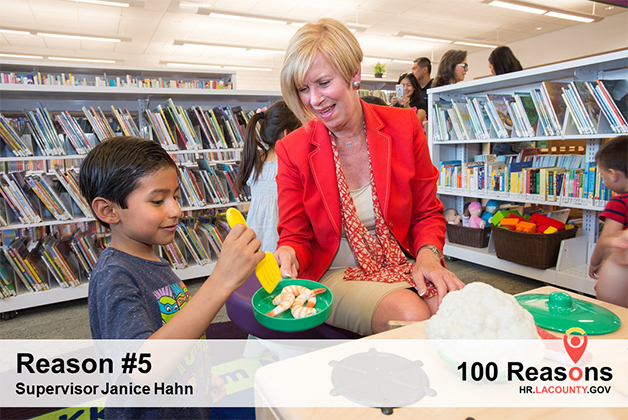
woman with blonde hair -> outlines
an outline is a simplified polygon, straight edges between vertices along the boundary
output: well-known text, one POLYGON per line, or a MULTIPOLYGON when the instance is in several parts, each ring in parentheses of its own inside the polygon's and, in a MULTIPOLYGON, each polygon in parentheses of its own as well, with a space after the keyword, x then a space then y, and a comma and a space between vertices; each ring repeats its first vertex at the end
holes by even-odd
POLYGON ((389 320, 425 320, 435 313, 441 300, 449 291, 461 289, 463 285, 454 274, 445 269, 441 255, 445 237, 445 222, 442 203, 436 198, 436 184, 439 174, 430 159, 426 138, 415 112, 409 109, 375 106, 360 100, 357 91, 360 87, 362 50, 355 36, 341 23, 332 19, 323 19, 300 28, 290 41, 281 73, 282 96, 305 125, 278 142, 276 148, 279 164, 277 179, 279 203, 278 248, 275 253, 283 275, 320 281, 331 289, 334 299, 332 314, 327 323, 365 335, 386 330, 389 320))

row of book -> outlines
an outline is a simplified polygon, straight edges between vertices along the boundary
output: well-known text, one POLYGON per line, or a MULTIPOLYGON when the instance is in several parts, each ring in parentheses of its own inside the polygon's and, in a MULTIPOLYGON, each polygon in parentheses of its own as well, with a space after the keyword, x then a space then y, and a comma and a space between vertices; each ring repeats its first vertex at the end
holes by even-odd
POLYGON ((40 72, 29 74, 9 72, 9 73, 2 72, 0 75, 0 84, 44 85, 81 86, 118 87, 151 88, 169 88, 192 89, 232 89, 232 84, 230 81, 226 83, 222 80, 215 80, 211 79, 207 80, 181 80, 158 78, 134 77, 130 75, 122 76, 108 76, 105 72, 102 77, 98 76, 92 76, 89 80, 85 77, 77 77, 71 74, 43 74, 40 72))
POLYGON ((441 175, 439 181, 439 191, 478 194, 484 194, 499 198, 524 199, 572 204, 603 206, 603 202, 607 201, 614 195, 604 183, 600 173, 596 169, 595 162, 590 162, 582 167, 569 167, 552 165, 546 166, 535 166, 535 162, 534 161, 515 162, 507 165, 503 162, 475 162, 447 161, 441 162, 441 175))
MULTIPOLYGON (((0 113, 0 136, 15 156, 22 157, 36 155, 35 145, 43 156, 62 156, 70 154, 87 154, 98 142, 121 133, 129 136, 144 137, 138 127, 138 122, 127 109, 119 109, 111 106, 112 118, 107 117, 101 107, 82 106, 83 118, 73 116, 66 110, 52 117, 48 110, 38 102, 36 110, 23 110, 25 118, 8 118, 0 113)), ((146 115, 153 133, 147 133, 148 137, 154 138, 168 151, 182 150, 233 149, 242 147, 244 143, 244 132, 252 111, 245 111, 239 106, 230 107, 226 106, 204 110, 199 106, 194 106, 187 110, 175 105, 169 98, 163 105, 158 105, 155 110, 146 109, 146 115)))
MULTIPOLYGON (((110 236, 99 233, 92 228, 97 225, 92 223, 89 229, 76 228, 70 232, 59 229, 47 233, 42 230, 35 230, 14 236, 1 247, 0 258, 0 298, 16 296, 20 289, 32 292, 49 290, 53 281, 63 288, 78 286, 83 279, 89 279, 100 254, 110 243, 110 236), (16 287, 15 281, 21 283, 21 287, 16 287), (39 239, 32 240, 33 236, 39 239)), ((223 241, 230 229, 223 212, 212 211, 192 217, 187 211, 178 224, 174 241, 170 244, 156 247, 156 253, 169 261, 174 269, 186 269, 192 264, 206 265, 212 262, 221 252, 223 241)))
POLYGON ((90 235, 78 229, 70 235, 63 236, 56 232, 42 235, 33 243, 30 236, 16 237, 9 244, 1 246, 0 259, 0 297, 4 298, 18 295, 15 280, 19 281, 26 291, 31 292, 50 290, 50 283, 53 279, 62 288, 74 287, 81 284, 81 278, 89 278, 98 257, 100 249, 90 235))
POLYGON ((598 80, 594 82, 576 81, 568 82, 542 82, 540 87, 526 92, 516 92, 512 94, 489 94, 481 96, 468 96, 462 99, 441 100, 434 104, 434 140, 439 141, 502 138, 522 138, 540 136, 561 136, 569 133, 564 119, 568 113, 576 128, 578 134, 587 135, 610 132, 618 134, 628 133, 628 111, 625 99, 628 89, 628 80, 598 80), (605 120, 608 124, 609 131, 602 126, 605 120))
MULTIPOLYGON (((93 218, 89 204, 81 194, 78 185, 78 170, 53 170, 49 173, 41 172, 20 172, 0 173, 0 195, 8 207, 0 210, 0 226, 8 226, 12 219, 16 219, 23 224, 38 224, 51 217, 59 221, 69 221, 77 217, 93 218), (7 217, 8 209, 14 214, 13 218, 7 217)), ((220 163, 212 164, 204 159, 196 159, 197 167, 179 166, 181 191, 185 200, 181 203, 193 207, 202 207, 214 204, 226 204, 236 202, 245 202, 250 200, 250 192, 246 186, 242 193, 236 193, 234 187, 237 174, 237 168, 234 163, 220 163)))
POLYGON ((234 164, 218 163, 214 165, 210 165, 208 161, 204 159, 197 159, 198 170, 183 166, 179 167, 182 194, 191 207, 201 207, 211 204, 224 204, 236 202, 245 202, 251 200, 250 192, 246 186, 241 194, 236 192, 234 187, 237 174, 237 169, 234 164))

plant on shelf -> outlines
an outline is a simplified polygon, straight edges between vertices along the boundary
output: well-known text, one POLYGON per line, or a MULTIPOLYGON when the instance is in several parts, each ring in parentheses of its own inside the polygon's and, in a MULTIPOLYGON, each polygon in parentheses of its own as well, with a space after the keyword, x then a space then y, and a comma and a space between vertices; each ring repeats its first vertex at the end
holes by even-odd
POLYGON ((372 69, 373 67, 375 77, 380 78, 381 78, 386 71, 386 64, 383 64, 379 62, 376 63, 372 65, 372 69))

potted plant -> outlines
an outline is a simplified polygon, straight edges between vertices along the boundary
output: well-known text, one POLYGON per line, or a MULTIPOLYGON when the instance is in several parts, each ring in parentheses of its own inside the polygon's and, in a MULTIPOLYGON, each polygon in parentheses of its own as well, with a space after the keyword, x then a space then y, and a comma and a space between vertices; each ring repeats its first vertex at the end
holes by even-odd
POLYGON ((383 64, 379 62, 376 62, 378 63, 372 65, 372 67, 374 71, 374 76, 377 78, 382 78, 383 75, 386 71, 386 64, 383 64))

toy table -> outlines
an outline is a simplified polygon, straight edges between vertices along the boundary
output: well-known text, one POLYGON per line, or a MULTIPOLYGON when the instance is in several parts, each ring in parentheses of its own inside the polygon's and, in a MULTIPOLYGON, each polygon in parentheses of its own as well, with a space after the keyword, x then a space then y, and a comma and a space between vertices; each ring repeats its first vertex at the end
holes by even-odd
MULTIPOLYGON (((479 408, 475 407, 447 408, 402 407, 394 409, 394 414, 389 417, 397 420, 402 419, 434 418, 443 419, 462 419, 471 418, 480 420, 493 419, 525 419, 542 418, 546 419, 583 418, 608 419, 625 419, 626 408, 572 408, 568 407, 554 408, 479 408)), ((256 407, 256 420, 279 419, 326 419, 338 419, 383 420, 387 418, 379 409, 370 407, 334 408, 319 407, 315 408, 267 407, 256 407)), ((422 321, 367 337, 360 340, 379 339, 393 340, 406 338, 417 339, 426 339, 425 332, 428 321, 422 321)), ((575 298, 596 303, 614 312, 622 321, 621 327, 615 332, 599 336, 588 336, 592 339, 628 339, 628 309, 573 293, 569 293, 575 298)), ((281 391, 256 386, 256 398, 272 403, 274 394, 281 391)), ((258 372, 274 375, 284 375, 282 364, 290 360, 263 366, 258 372)), ((525 293, 548 294, 555 291, 565 291, 551 286, 544 286, 525 293)), ((291 377, 307 378, 305 370, 291 377)), ((554 333, 560 337, 561 333, 554 333)))

